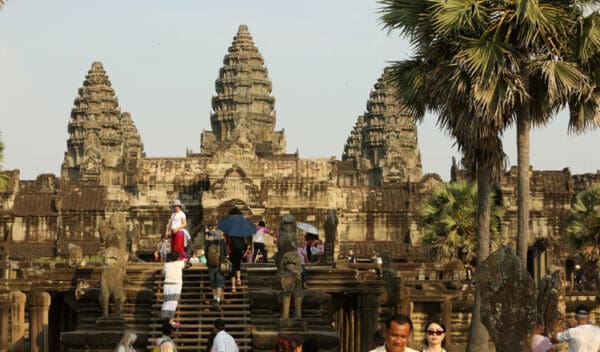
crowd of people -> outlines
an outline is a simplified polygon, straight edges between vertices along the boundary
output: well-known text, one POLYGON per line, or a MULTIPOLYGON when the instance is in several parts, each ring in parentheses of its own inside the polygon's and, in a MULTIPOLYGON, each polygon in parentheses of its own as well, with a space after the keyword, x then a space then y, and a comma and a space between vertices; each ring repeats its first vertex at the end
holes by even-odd
MULTIPOLYGON (((173 337, 180 323, 174 320, 175 314, 183 283, 183 270, 194 264, 206 264, 208 271, 213 303, 220 310, 226 283, 226 275, 231 279, 231 292, 235 293, 242 284, 241 277, 241 264, 243 260, 249 263, 263 263, 269 260, 266 244, 267 235, 277 241, 278 234, 267 227, 264 221, 257 222, 255 233, 247 237, 231 236, 220 230, 216 230, 212 224, 206 225, 204 247, 188 255, 187 248, 192 239, 186 229, 187 223, 184 206, 178 199, 171 203, 172 214, 168 222, 165 234, 156 245, 155 260, 164 262, 163 302, 160 315, 163 320, 162 335, 156 342, 153 352, 172 352, 177 350, 173 337)), ((561 329, 548 334, 542 322, 537 324, 531 338, 531 352, 554 352, 556 343, 568 342, 569 352, 600 352, 600 329, 589 322, 590 309, 586 306, 581 305, 576 308, 574 319, 561 329)), ((377 332, 373 340, 377 345, 369 352, 417 352, 408 346, 413 330, 413 323, 409 316, 398 314, 390 317, 386 320, 384 328, 377 332)), ((318 263, 321 259, 323 248, 316 234, 306 233, 305 238, 300 238, 297 251, 302 267, 302 279, 305 283, 306 275, 305 266, 311 263, 318 263)), ((422 352, 446 352, 446 327, 441 321, 430 321, 425 325, 422 352)), ((237 352, 238 348, 234 339, 225 329, 225 322, 218 318, 214 323, 206 351, 211 352, 237 352)), ((272 351, 281 352, 318 351, 316 340, 310 338, 302 341, 290 336, 280 335, 276 340, 272 351)), ((131 352, 137 337, 134 333, 126 332, 114 352, 131 352)), ((474 268, 465 265, 467 285, 471 285, 474 280, 474 268)), ((347 263, 356 263, 357 259, 352 249, 348 249, 346 259, 347 263)), ((379 254, 375 253, 372 259, 379 269, 383 262, 379 254)), ((576 276, 575 283, 579 285, 584 280, 576 276)))

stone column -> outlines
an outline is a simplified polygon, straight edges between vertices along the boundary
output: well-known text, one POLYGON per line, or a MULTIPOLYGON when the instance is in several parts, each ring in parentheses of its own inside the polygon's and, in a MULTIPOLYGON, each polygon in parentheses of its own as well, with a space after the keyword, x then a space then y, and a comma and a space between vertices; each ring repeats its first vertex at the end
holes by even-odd
POLYGON ((0 298, 0 352, 8 352, 9 346, 9 336, 10 332, 9 327, 10 302, 9 294, 3 294, 0 298))
POLYGON ((355 338, 356 351, 362 351, 372 345, 374 333, 378 328, 378 316, 379 296, 376 294, 359 294, 357 303, 360 317, 358 324, 361 330, 357 340, 355 338))
POLYGON ((20 291, 12 291, 9 293, 10 305, 11 337, 9 343, 11 352, 22 352, 26 349, 24 347, 25 325, 25 312, 26 294, 20 291))
POLYGON ((48 319, 48 314, 51 301, 51 296, 46 292, 38 291, 30 293, 30 314, 29 318, 30 322, 30 352, 49 352, 48 319))
POLYGON ((452 303, 449 299, 445 299, 442 304, 442 322, 443 320, 445 327, 446 325, 446 338, 445 336, 446 344, 448 345, 452 343, 451 333, 452 331, 451 323, 452 321, 452 303))

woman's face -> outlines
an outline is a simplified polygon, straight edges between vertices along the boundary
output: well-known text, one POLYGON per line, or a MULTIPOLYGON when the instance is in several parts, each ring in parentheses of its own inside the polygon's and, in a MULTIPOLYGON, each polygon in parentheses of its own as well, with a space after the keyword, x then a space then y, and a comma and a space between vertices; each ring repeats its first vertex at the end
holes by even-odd
POLYGON ((438 324, 436 323, 432 323, 428 325, 426 332, 428 345, 437 345, 441 344, 445 337, 445 333, 444 329, 438 324))

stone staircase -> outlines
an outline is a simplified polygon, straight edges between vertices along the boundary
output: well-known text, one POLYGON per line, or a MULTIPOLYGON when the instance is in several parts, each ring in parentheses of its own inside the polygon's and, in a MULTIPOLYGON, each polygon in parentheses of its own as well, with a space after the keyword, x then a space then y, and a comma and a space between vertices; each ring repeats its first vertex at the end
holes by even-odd
MULTIPOLYGON (((212 291, 209 284, 208 269, 203 266, 197 265, 189 269, 184 270, 182 292, 178 305, 175 319, 182 324, 177 329, 178 337, 174 339, 178 351, 205 351, 208 337, 212 331, 214 319, 221 318, 226 322, 226 331, 234 337, 241 351, 251 351, 251 338, 250 309, 246 271, 242 267, 242 286, 237 288, 237 292, 232 294, 230 280, 226 280, 226 286, 224 296, 224 302, 221 303, 220 308, 213 304, 212 291)), ((152 346, 155 339, 161 336, 160 311, 163 299, 163 285, 162 276, 158 275, 155 284, 155 297, 152 306, 152 321, 148 338, 148 346, 152 346)))

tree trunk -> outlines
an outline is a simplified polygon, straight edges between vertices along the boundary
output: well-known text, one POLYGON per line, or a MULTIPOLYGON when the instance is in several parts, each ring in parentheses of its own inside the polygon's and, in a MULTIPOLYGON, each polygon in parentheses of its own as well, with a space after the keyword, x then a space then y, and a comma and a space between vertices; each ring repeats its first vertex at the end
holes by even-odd
MULTIPOLYGON (((478 210, 477 231, 478 235, 477 250, 477 265, 485 260, 490 254, 490 206, 491 180, 490 169, 482 166, 478 162, 477 173, 478 201, 478 210)), ((475 275, 475 299, 472 311, 471 322, 467 347, 467 352, 483 352, 488 351, 489 333, 481 321, 480 310, 481 304, 480 285, 477 284, 477 269, 475 275)))
POLYGON ((529 144, 530 142, 529 132, 530 134, 530 124, 529 119, 528 106, 526 105, 517 112, 517 139, 518 161, 517 199, 518 209, 517 247, 516 251, 522 262, 525 268, 527 268, 527 256, 529 228, 529 216, 530 178, 529 174, 530 164, 529 156, 530 150, 529 144))

